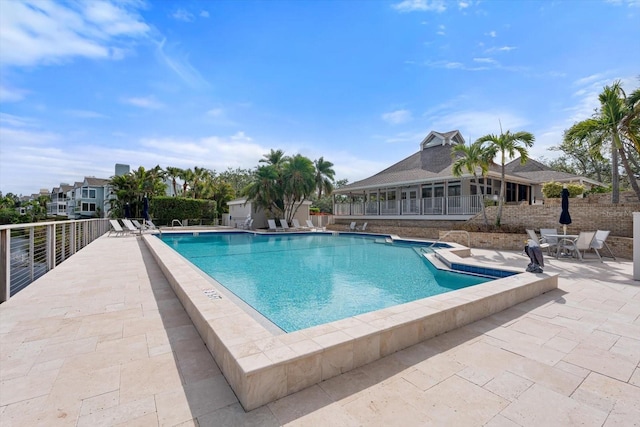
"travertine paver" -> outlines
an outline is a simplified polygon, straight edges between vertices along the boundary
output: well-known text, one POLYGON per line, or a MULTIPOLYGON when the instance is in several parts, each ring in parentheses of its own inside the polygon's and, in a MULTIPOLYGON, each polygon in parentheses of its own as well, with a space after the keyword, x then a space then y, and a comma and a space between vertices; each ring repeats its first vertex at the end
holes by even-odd
MULTIPOLYGON (((607 260, 603 263, 547 259, 547 272, 560 274, 559 289, 300 391, 248 413, 243 410, 174 293, 142 242, 134 237, 103 237, 92 243, 0 307, 0 426, 90 426, 111 425, 162 426, 395 425, 479 425, 496 426, 637 425, 640 419, 640 283, 631 279, 631 262, 607 260)), ((473 249, 475 259, 487 264, 526 267, 527 261, 520 253, 473 249)), ((276 352, 279 346, 269 337, 261 345, 276 352)), ((336 360, 333 369, 350 361, 336 360)))

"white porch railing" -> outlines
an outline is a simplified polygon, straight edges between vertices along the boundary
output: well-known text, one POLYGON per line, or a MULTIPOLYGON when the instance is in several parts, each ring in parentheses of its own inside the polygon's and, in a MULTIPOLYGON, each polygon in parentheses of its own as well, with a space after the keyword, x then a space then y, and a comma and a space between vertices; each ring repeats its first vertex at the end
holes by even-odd
POLYGON ((429 198, 397 200, 389 201, 373 201, 362 203, 340 203, 334 205, 334 215, 341 216, 373 216, 432 215, 473 215, 481 211, 483 202, 482 195, 471 195, 469 196, 433 197, 429 198))
POLYGON ((0 302, 6 301, 13 295, 21 290, 72 255, 105 233, 109 231, 110 225, 107 219, 88 219, 73 221, 62 221, 7 225, 0 226, 0 302))

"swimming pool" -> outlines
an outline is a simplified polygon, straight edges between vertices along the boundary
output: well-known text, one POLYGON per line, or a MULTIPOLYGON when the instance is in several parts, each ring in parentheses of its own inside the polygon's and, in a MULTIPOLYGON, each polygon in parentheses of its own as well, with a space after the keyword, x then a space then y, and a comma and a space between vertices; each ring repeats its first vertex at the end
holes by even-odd
POLYGON ((425 244, 385 244, 379 237, 358 235, 333 235, 320 233, 267 235, 248 233, 203 233, 196 236, 192 234, 164 235, 160 237, 164 242, 284 331, 291 332, 466 287, 486 282, 491 279, 435 269, 416 249, 425 244))

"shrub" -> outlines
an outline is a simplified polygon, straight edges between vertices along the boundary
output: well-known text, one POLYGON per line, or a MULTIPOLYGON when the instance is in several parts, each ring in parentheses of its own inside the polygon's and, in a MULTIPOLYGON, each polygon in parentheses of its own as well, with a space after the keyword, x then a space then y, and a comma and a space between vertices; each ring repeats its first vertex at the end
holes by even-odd
POLYGON ((182 220, 187 219, 196 219, 213 220, 216 216, 216 202, 212 200, 195 199, 178 197, 154 197, 150 203, 150 213, 159 225, 171 224, 172 219, 182 220))
POLYGON ((557 182, 548 182, 543 184, 542 188, 542 192, 545 198, 560 198, 564 185, 566 185, 569 192, 569 197, 576 197, 584 193, 585 189, 583 185, 574 183, 564 184, 557 182))

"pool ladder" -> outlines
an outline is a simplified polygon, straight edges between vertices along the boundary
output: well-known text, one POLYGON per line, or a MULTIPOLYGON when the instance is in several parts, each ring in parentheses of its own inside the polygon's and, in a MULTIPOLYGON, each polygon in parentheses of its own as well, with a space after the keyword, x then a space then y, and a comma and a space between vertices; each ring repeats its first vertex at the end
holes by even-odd
POLYGON ((467 231, 463 230, 449 230, 441 237, 440 237, 430 245, 429 244, 429 248, 433 247, 434 245, 438 243, 447 236, 452 233, 462 233, 466 235, 467 237, 467 247, 470 248, 470 235, 467 231))

